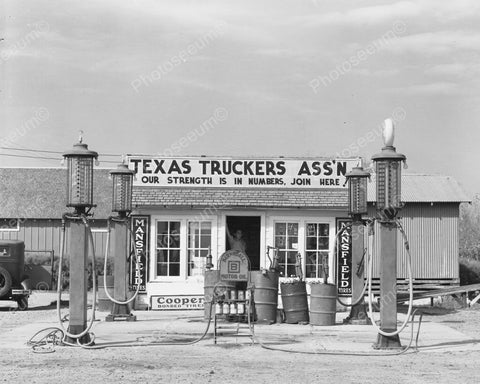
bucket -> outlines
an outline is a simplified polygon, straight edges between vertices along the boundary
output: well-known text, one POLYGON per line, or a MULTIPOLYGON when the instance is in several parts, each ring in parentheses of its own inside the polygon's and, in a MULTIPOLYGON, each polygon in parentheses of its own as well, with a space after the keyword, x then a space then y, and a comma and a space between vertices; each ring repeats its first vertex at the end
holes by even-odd
POLYGON ((310 324, 324 326, 331 325, 335 325, 336 307, 336 286, 332 284, 311 284, 310 314, 310 324))
POLYGON ((300 323, 309 321, 307 295, 305 282, 301 281, 299 281, 292 283, 282 283, 280 286, 284 313, 285 315, 285 322, 292 324, 300 323))
MULTIPOLYGON (((219 278, 220 275, 219 270, 206 270, 204 277, 204 317, 207 321, 210 316, 210 307, 212 302, 215 286, 217 292, 230 291, 235 289, 235 282, 225 281, 220 281, 219 278)), ((213 305, 211 315, 213 319, 215 313, 215 309, 213 305)))
MULTIPOLYGON (((98 276, 98 305, 97 309, 101 312, 110 312, 111 314, 113 308, 113 304, 106 294, 104 287, 104 276, 98 276)), ((111 275, 106 275, 106 286, 110 295, 110 296, 114 297, 114 277, 111 275)))
POLYGON ((278 274, 270 271, 250 271, 250 281, 254 288, 254 318, 259 323, 263 323, 272 324, 276 322, 277 315, 278 295, 278 274))

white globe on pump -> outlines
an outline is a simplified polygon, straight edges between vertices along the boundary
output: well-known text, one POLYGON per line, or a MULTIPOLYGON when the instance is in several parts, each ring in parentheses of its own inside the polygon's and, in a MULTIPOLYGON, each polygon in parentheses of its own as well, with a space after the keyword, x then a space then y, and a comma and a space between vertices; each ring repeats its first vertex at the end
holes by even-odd
POLYGON ((388 118, 384 120, 382 127, 382 135, 384 143, 385 146, 389 147, 393 146, 394 140, 394 131, 395 129, 393 121, 391 118, 388 118))

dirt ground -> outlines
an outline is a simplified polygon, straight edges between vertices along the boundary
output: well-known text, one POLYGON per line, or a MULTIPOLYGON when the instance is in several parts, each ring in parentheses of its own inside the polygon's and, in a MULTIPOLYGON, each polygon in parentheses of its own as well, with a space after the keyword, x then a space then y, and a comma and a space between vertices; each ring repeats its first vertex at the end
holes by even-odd
MULTIPOLYGON (((410 353, 398 356, 372 356, 312 355, 296 354, 267 350, 258 345, 242 344, 226 344, 214 346, 212 342, 195 344, 190 346, 158 346, 113 348, 94 350, 58 346, 53 353, 44 354, 34 353, 30 347, 10 348, 0 342, 0 381, 8 383, 84 383, 93 381, 103 383, 135 382, 142 383, 302 383, 361 383, 388 384, 401 383, 479 383, 480 377, 476 363, 480 360, 480 351, 456 352, 428 352, 410 353)), ((433 307, 424 318, 424 322, 435 322, 444 324, 480 341, 480 308, 449 310, 433 307)), ((54 308, 44 307, 21 312, 0 308, 0 337, 21 326, 33 322, 55 321, 56 312, 54 308)), ((25 342, 34 335, 24 334, 25 342)))

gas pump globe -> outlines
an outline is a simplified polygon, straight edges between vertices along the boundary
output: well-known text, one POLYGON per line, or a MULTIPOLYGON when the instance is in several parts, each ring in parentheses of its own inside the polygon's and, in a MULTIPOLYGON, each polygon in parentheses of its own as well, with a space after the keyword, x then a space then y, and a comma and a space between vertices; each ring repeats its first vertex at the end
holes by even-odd
POLYGON ((384 123, 384 141, 385 145, 381 152, 371 157, 375 163, 376 173, 376 207, 378 211, 389 219, 393 219, 396 215, 403 205, 401 201, 401 162, 405 163, 406 159, 405 155, 398 153, 393 145, 394 129, 393 121, 387 118, 384 123))
POLYGON ((349 184, 349 213, 353 218, 357 218, 361 219, 362 214, 367 214, 367 181, 370 177, 370 173, 366 171, 361 167, 354 167, 351 172, 346 175, 347 180, 349 184))
POLYGON ((129 169, 124 163, 118 165, 117 169, 111 171, 110 174, 113 181, 112 212, 117 212, 121 215, 127 216, 132 210, 132 196, 133 180, 135 172, 129 169))
POLYGON ((95 206, 93 203, 93 171, 94 159, 98 159, 98 153, 94 151, 88 150, 88 145, 82 142, 82 136, 79 137, 79 142, 75 144, 71 150, 64 153, 63 156, 67 161, 67 207, 74 207, 76 211, 82 212, 95 206))

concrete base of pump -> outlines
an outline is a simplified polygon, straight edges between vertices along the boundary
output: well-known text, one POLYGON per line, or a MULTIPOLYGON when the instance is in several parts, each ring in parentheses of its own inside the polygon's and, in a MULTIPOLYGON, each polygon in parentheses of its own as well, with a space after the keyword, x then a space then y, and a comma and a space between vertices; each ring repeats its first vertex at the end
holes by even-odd
POLYGON ((343 320, 343 324, 360 325, 371 325, 372 323, 369 317, 368 317, 365 304, 360 304, 352 307, 349 316, 343 320))
MULTIPOLYGON (((396 350, 404 348, 402 347, 400 342, 399 335, 391 336, 386 336, 379 334, 378 334, 377 338, 377 342, 373 346, 374 349, 391 350, 393 349, 396 350)), ((395 329, 389 330, 383 330, 382 328, 382 331, 389 333, 396 331, 395 329)))

